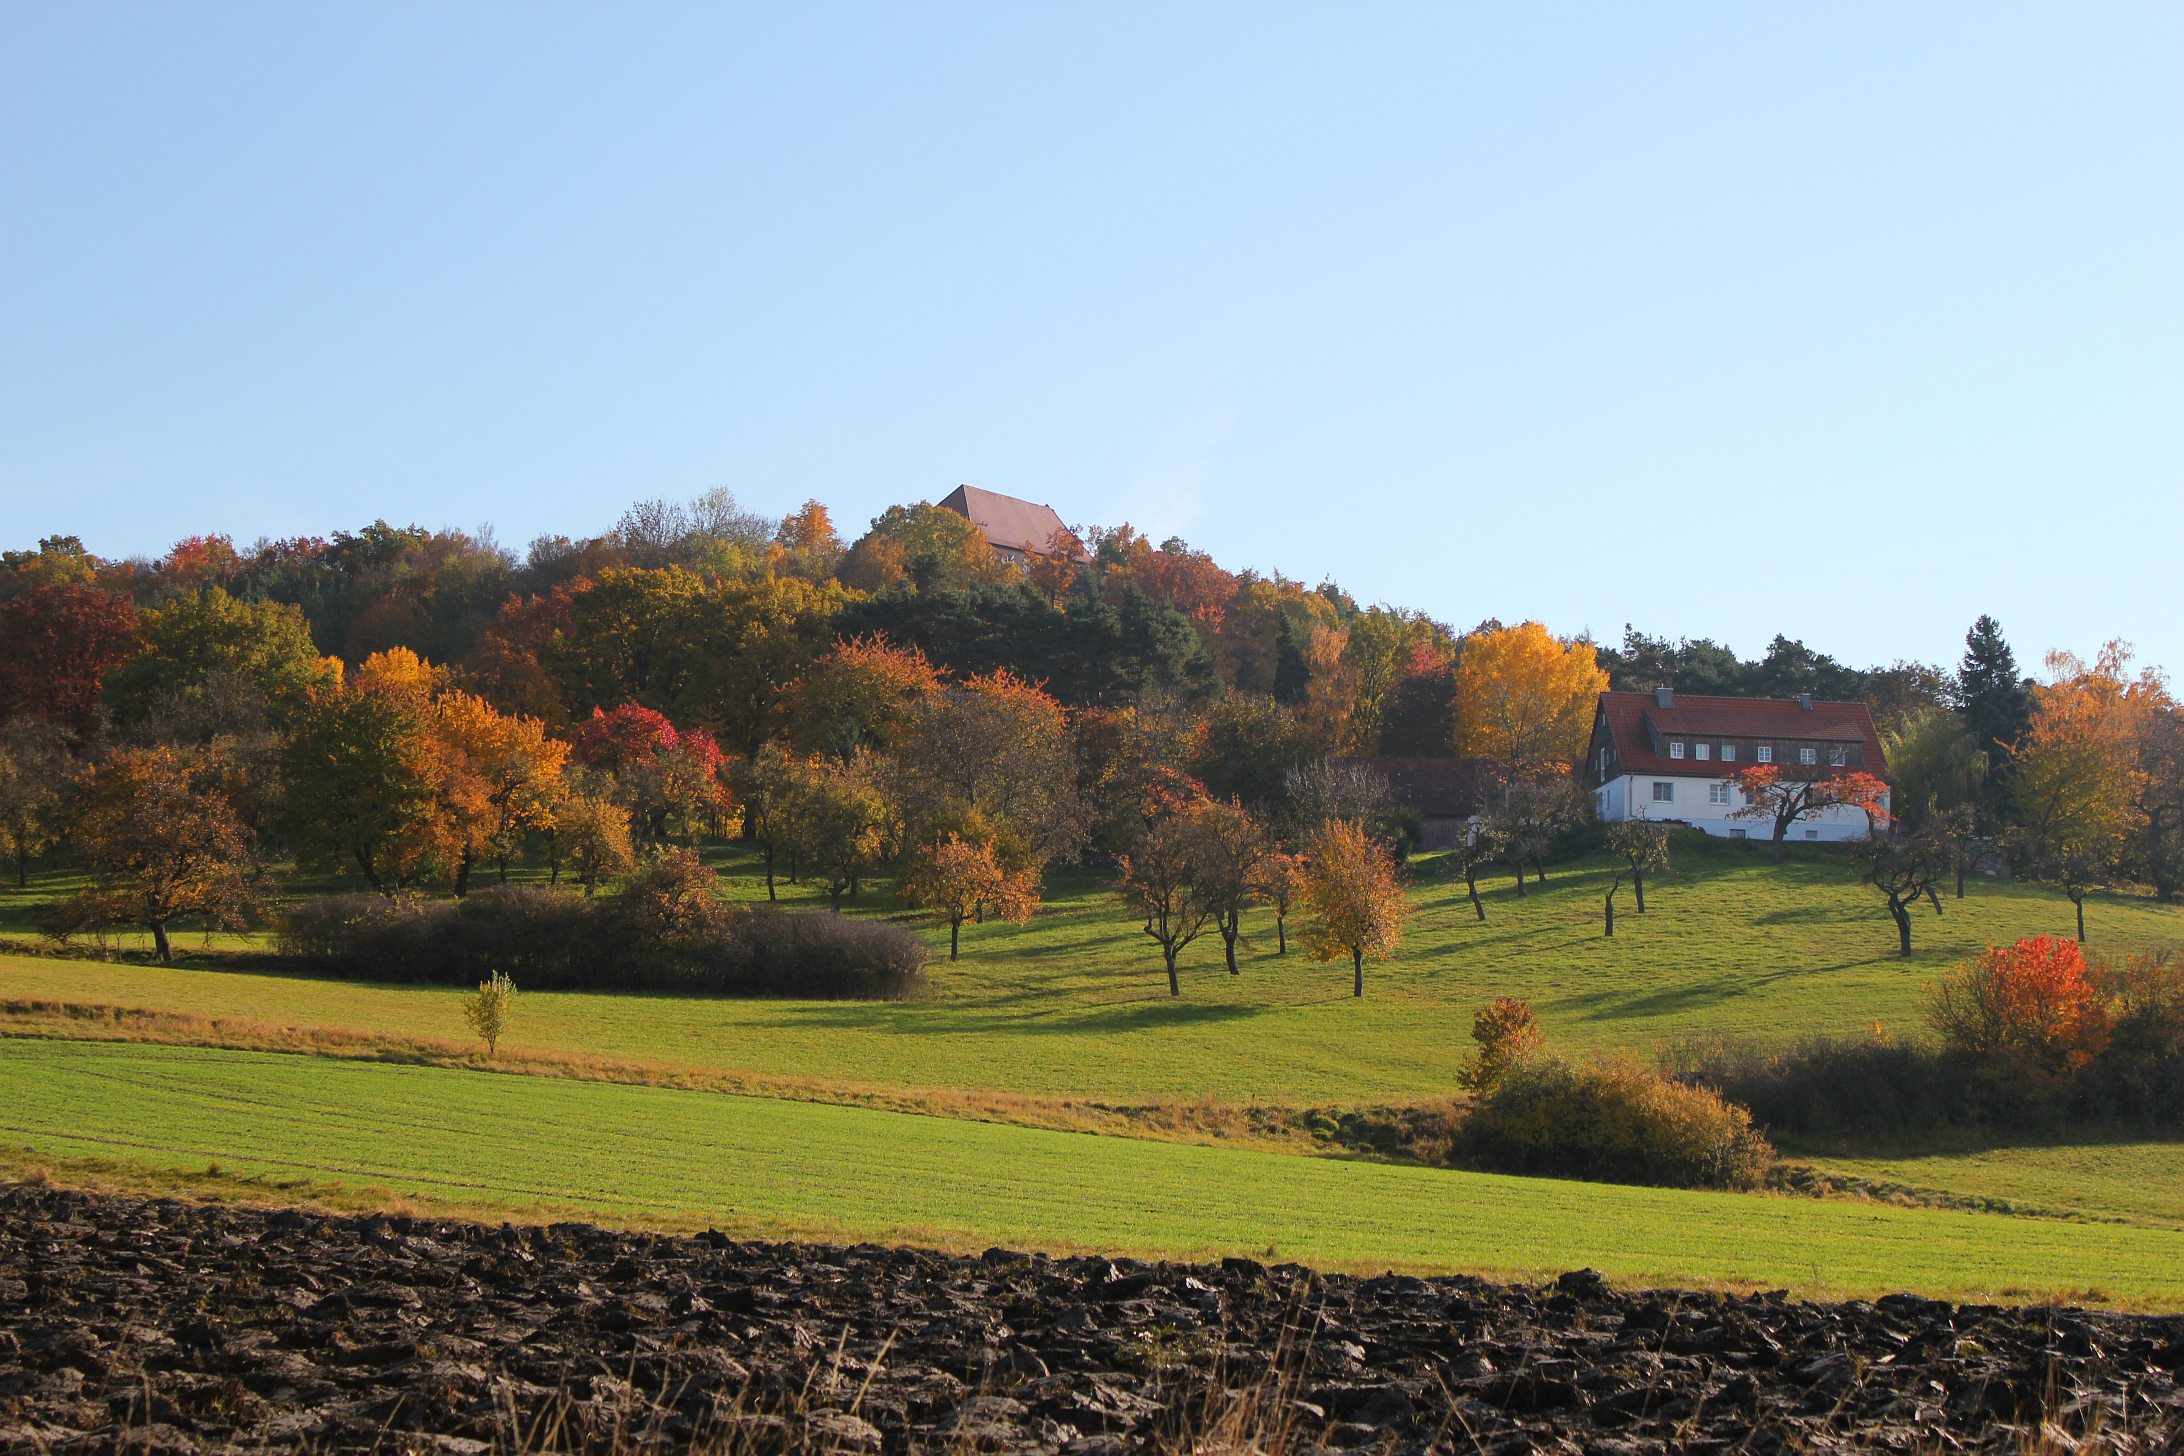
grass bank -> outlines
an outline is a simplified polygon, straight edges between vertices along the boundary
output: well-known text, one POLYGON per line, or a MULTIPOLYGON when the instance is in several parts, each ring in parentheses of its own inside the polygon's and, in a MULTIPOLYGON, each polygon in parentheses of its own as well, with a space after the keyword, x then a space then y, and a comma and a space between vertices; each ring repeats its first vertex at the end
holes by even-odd
POLYGON ((525 1216, 568 1215, 665 1229, 709 1225, 755 1234, 1115 1251, 1170 1258, 1238 1253, 1343 1268, 1535 1275, 1588 1264, 1630 1283, 1758 1285, 1836 1296, 1908 1289, 1963 1299, 2042 1299, 2184 1308, 2184 1232, 1753 1195, 1710 1194, 1501 1177, 1076 1134, 814 1103, 297 1056, 127 1044, 16 1040, 0 1055, 0 1139, 35 1156, 96 1159, 161 1180, 219 1165, 233 1175, 378 1191, 419 1204, 525 1216))

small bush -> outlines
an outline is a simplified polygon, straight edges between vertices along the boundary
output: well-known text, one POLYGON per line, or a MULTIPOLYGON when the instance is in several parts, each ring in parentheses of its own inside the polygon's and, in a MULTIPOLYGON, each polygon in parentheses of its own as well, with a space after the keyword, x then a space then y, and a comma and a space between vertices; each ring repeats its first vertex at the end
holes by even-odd
POLYGON ((281 925, 281 952, 312 969, 351 978, 472 986, 501 971, 530 989, 662 991, 729 996, 791 996, 836 999, 906 999, 923 993, 929 950, 920 938, 901 927, 834 914, 746 910, 724 904, 711 892, 711 872, 667 856, 633 879, 619 894, 595 900, 539 887, 492 887, 448 903, 354 895, 331 896, 290 907, 281 925))
POLYGON ((1651 1070, 1627 1064, 1575 1067, 1555 1059, 1537 1059, 1519 1065, 1465 1119, 1457 1142, 1459 1155, 1471 1165, 1508 1172, 1671 1186, 1737 1188, 1754 1186, 1773 1158, 1773 1149, 1753 1126, 1749 1113, 1709 1089, 1681 1084, 1651 1070))
POLYGON ((2108 1018, 2102 996, 2089 979, 2083 948, 2072 941, 2042 935, 1985 951, 1935 987, 1929 1019, 1947 1051, 1962 1054, 2000 1076, 2056 1080, 2084 1068, 2108 1042, 2108 1018))
POLYGON ((1474 1013, 1472 1036, 1479 1049, 1459 1073, 1459 1081, 1467 1090, 1479 1095, 1489 1095, 1540 1048, 1545 1037, 1527 1000, 1503 995, 1474 1013))
POLYGON ((517 991, 515 983, 504 974, 496 971, 486 980, 480 982, 474 992, 463 999, 463 1012, 466 1022, 477 1035, 486 1042, 488 1058, 497 1055, 497 1043, 504 1033, 517 991))

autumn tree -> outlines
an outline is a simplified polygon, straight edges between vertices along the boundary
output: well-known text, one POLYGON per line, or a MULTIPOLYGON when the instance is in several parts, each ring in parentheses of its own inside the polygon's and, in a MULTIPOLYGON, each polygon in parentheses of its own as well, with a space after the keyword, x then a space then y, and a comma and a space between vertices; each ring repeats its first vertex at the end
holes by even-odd
POLYGON ((168 746, 116 750, 91 769, 73 837, 95 873, 92 884, 79 894, 79 903, 93 916, 108 923, 138 925, 151 932, 161 961, 172 960, 169 926, 178 918, 196 915, 224 928, 240 928, 256 902, 251 873, 251 839, 235 810, 211 781, 201 756, 168 746))
POLYGON ((1921 828, 1930 834, 1947 851, 1954 879, 1954 898, 1964 900, 1968 872, 1986 837, 1983 806, 1976 801, 1961 803, 1937 812, 1929 812, 1921 828))
POLYGON ((694 707, 705 666, 704 617, 707 586, 701 577, 680 568, 650 569, 617 567, 605 570, 569 597, 553 637, 540 648, 540 662, 555 682, 562 700, 577 714, 609 704, 634 703, 668 715, 684 715, 694 707))
POLYGON ((1322 829, 1304 847, 1308 868, 1301 901, 1306 917, 1303 939, 1308 952, 1319 961, 1332 961, 1347 953, 1353 963, 1353 996, 1363 996, 1363 960, 1391 958, 1397 949, 1408 910, 1391 856, 1359 825, 1338 820, 1322 829))
POLYGON ((1981 1060, 1991 1072, 2050 1081, 2086 1066, 2107 1042, 2110 1025, 2104 998, 2089 976, 2084 953, 2076 943, 2044 936, 2020 940, 2008 947, 1992 947, 1934 987, 1928 1019, 1949 1049, 1981 1060))
POLYGON ((1648 871, 1666 868, 1670 857, 1669 831, 1666 826, 1639 820, 1623 820, 1610 826, 1606 838, 1607 848, 1621 863, 1605 896, 1605 936, 1614 935, 1615 898, 1626 875, 1631 880, 1638 912, 1645 913, 1644 878, 1648 871))
POLYGON ((1504 995, 1475 1011, 1471 1036, 1478 1050, 1459 1072, 1459 1083, 1476 1097, 1489 1097, 1537 1052, 1545 1040, 1534 1011, 1524 999, 1504 995))
POLYGON ((896 853, 898 825, 878 782, 878 766, 867 754, 843 764, 817 757, 796 762, 783 793, 769 811, 775 830, 794 853, 798 869, 817 879, 837 911, 844 893, 854 894, 861 880, 886 863, 896 853))
POLYGON ((0 601, 0 722, 31 716, 57 725, 82 738, 96 728, 101 685, 109 669, 130 651, 136 642, 137 611, 129 599, 85 581, 43 582, 0 601))
POLYGON ((1457 684, 1454 646, 1444 640, 1413 644, 1385 698, 1379 713, 1379 752, 1392 757, 1433 757, 1448 753, 1456 740, 1456 706, 1457 684))
POLYGON ((0 852, 14 861, 17 887, 26 886, 29 861, 52 845, 62 832, 68 792, 76 776, 75 765, 67 751, 61 726, 29 717, 0 722, 0 852))
POLYGON ((282 759, 287 784, 287 835, 303 865, 354 866, 373 890, 389 895, 422 872, 442 846, 436 830, 442 762, 431 737, 428 702, 396 684, 365 682, 324 687, 308 696, 282 759))
POLYGON ((1200 834, 1194 815, 1182 814, 1161 818, 1147 829, 1133 849, 1121 858, 1117 889, 1128 906, 1143 919, 1143 932, 1161 948, 1171 996, 1180 996, 1177 962, 1180 952, 1202 933, 1215 908, 1200 878, 1204 860, 1199 843, 1200 834))
POLYGON ((462 1007, 465 1020, 475 1034, 485 1041, 489 1059, 497 1054, 497 1045, 506 1029, 517 993, 516 983, 503 972, 496 970, 470 994, 463 998, 462 1007))
POLYGON ((1237 948, 1241 935, 1241 915, 1258 899, 1266 878, 1273 849, 1267 833, 1249 812, 1233 801, 1226 804, 1208 802, 1191 810, 1200 864, 1196 877, 1223 945, 1225 964, 1230 974, 1239 974, 1237 948))
POLYGON ((576 754, 589 767, 610 773, 640 839, 659 844, 678 828, 693 839, 717 824, 733 809, 733 796, 727 781, 728 763, 710 734, 702 729, 679 729, 661 712, 630 702, 607 712, 596 708, 578 736, 576 754))
POLYGON ((1086 708, 1072 715, 1078 788, 1088 821, 1088 843, 1092 849, 1113 853, 1125 852, 1152 821, 1209 798, 1203 785, 1186 771, 1196 740, 1196 721, 1181 705, 1157 699, 1119 708, 1086 708))
POLYGON ((815 581, 824 581, 836 573, 844 548, 825 506, 814 498, 781 520, 776 532, 771 566, 778 573, 815 581))
POLYGON ((1863 881, 1881 895, 1899 935, 1899 955, 1908 958, 1912 953, 1912 911, 1922 901, 1929 903, 1938 917, 1943 911, 1937 888, 1949 874, 1949 853, 1945 844, 1929 829, 1906 835, 1877 832, 1857 844, 1854 857, 1863 881))
POLYGON ((136 647, 108 676, 104 694, 117 722, 128 726, 161 705, 214 693, 250 696, 252 709, 285 721, 301 711, 314 692, 331 687, 339 677, 339 664, 318 655, 304 614, 291 604, 239 600, 218 587, 177 598, 139 617, 136 647))
POLYGON ((506 883, 509 861, 520 857, 525 835, 551 828, 555 809, 564 794, 563 774, 571 750, 567 743, 547 736, 544 724, 534 718, 501 714, 481 697, 458 691, 441 694, 433 703, 433 732, 443 760, 443 781, 460 779, 466 784, 465 798, 476 816, 460 828, 456 895, 464 893, 473 859, 489 853, 496 863, 499 881, 506 883))
POLYGON ((1063 706, 1041 688, 1003 668, 947 687, 916 705, 902 736, 889 777, 908 835, 919 843, 953 830, 982 839, 1012 868, 1038 870, 1053 859, 1073 854, 1083 842, 1086 812, 1078 793, 1073 738, 1063 706))
POLYGON ((783 710, 790 742, 800 751, 847 759, 861 750, 892 751, 907 732, 919 709, 943 689, 942 676, 916 647, 897 647, 880 634, 841 640, 809 666, 784 695, 783 710))
POLYGON ((760 848, 768 901, 777 900, 776 855, 783 843, 781 810, 801 762, 781 741, 768 741, 748 758, 730 765, 729 776, 742 806, 744 834, 760 848))
POLYGON ((603 787, 594 781, 595 776, 572 770, 567 791, 557 805, 546 838, 553 884, 558 884, 564 863, 590 898, 601 884, 629 873, 636 863, 628 810, 612 795, 611 783, 603 787))
POLYGON ((1571 764, 1583 755, 1599 695, 1608 688, 1608 678, 1589 642, 1558 642, 1537 622, 1478 634, 1464 641, 1456 669, 1456 750, 1459 755, 1535 770, 1571 764))
POLYGON ((906 903, 926 910, 950 929, 950 961, 958 960, 961 924, 989 911, 1012 923, 1028 923, 1036 909, 1040 893, 1035 879, 1021 872, 1012 873, 1001 864, 988 846, 965 840, 952 832, 943 840, 922 847, 914 854, 898 892, 906 903))
POLYGON ((693 641, 700 656, 689 717, 738 754, 751 753, 774 732, 781 715, 783 694, 836 642, 836 622, 851 598, 834 582, 817 583, 794 577, 763 577, 747 581, 715 583, 704 595, 693 641))
POLYGON ((2141 784, 2139 725, 2148 710, 2166 698, 2157 674, 2130 675, 2130 648, 2112 641, 2090 665, 2065 652, 2048 655, 2049 682, 2035 689, 2032 724, 2010 753, 2011 796, 2023 828, 2017 842, 2038 875, 2060 884, 2076 905, 2082 933, 2083 899, 2088 889, 2104 880, 2123 854, 2141 784))
POLYGON ((892 506, 871 522, 871 529, 851 546, 840 561, 839 573, 842 583, 868 593, 903 587, 922 593, 1010 580, 1014 569, 1000 559, 977 526, 956 512, 926 503, 892 506))
POLYGON ((1887 783, 1867 772, 1820 767, 1808 773, 1792 772, 1777 764, 1752 764, 1730 775, 1734 790, 1744 801, 1729 817, 1770 823, 1773 861, 1780 863, 1786 858, 1786 838, 1793 825, 1839 808, 1862 810, 1871 826, 1890 823, 1887 783))

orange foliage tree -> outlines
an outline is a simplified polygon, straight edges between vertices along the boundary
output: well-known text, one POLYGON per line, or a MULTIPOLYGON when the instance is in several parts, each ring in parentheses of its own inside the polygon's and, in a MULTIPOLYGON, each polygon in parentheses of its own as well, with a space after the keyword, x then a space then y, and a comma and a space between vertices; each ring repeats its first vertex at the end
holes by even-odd
POLYGON ((898 647, 879 634, 840 641, 818 658, 784 694, 783 709, 790 741, 804 753, 824 753, 844 761, 861 750, 892 750, 921 705, 942 688, 942 676, 917 647, 898 647))
POLYGON ((2091 665, 2063 651, 2048 654, 2049 684, 2034 689, 2035 712, 2028 732, 2010 749, 2011 797, 2025 824, 2020 840, 2035 874, 2058 883, 2077 908, 2079 940, 2084 939, 2083 906, 2087 891, 2110 876, 2121 857, 2145 783, 2140 747, 2142 732, 2153 715, 2169 701, 2158 672, 2129 676, 2131 653, 2127 643, 2109 642, 2091 665))
POLYGON ((1353 963, 1353 996, 1363 996, 1363 960, 1390 958, 1397 949, 1408 910, 1391 856, 1358 823, 1336 820, 1323 827, 1304 848, 1307 865, 1301 900, 1307 916, 1302 941, 1316 960, 1331 962, 1347 952, 1353 963))
POLYGON ((1795 823, 1841 806, 1864 811, 1870 824, 1888 824, 1887 783, 1864 771, 1821 771, 1809 776, 1785 773, 1780 765, 1754 764, 1731 775, 1733 785, 1745 801, 1730 817, 1771 822, 1772 858, 1777 862, 1784 860, 1786 835, 1795 823))
POLYGON ((951 833, 944 839, 919 848, 906 872, 898 893, 905 902, 929 911, 950 929, 950 961, 959 959, 960 926, 969 918, 991 912, 1012 923, 1027 923, 1036 909, 1040 893, 1036 879, 1027 873, 1011 872, 998 861, 990 847, 951 833))
POLYGON ((913 713, 896 752, 891 781, 905 825, 915 843, 952 831, 970 833, 993 847, 1004 863, 1036 871, 1053 859, 1074 852, 1083 841, 1086 816, 1078 788, 1073 736, 1064 707, 1040 686, 1001 668, 930 695, 913 713))
POLYGON ((1609 685, 1592 646, 1584 642, 1560 643, 1535 621, 1476 635, 1464 642, 1456 670, 1456 750, 1461 755, 1535 769, 1572 763, 1583 754, 1598 696, 1609 685))
POLYGON ((161 747, 116 750, 92 769, 73 838, 94 869, 94 882, 77 897, 85 917, 108 923, 137 925, 151 931, 161 961, 172 960, 169 925, 180 916, 201 916, 222 927, 239 928, 256 900, 249 871, 252 839, 234 806, 216 786, 216 765, 209 757, 161 747))
POLYGON ((2083 949, 2073 941, 2043 935, 1988 950, 1933 988, 1929 1020, 1949 1048, 1981 1059, 2000 1072, 2055 1077, 2083 1068, 2106 1044, 2109 1026, 2104 999, 2089 977, 2083 949))

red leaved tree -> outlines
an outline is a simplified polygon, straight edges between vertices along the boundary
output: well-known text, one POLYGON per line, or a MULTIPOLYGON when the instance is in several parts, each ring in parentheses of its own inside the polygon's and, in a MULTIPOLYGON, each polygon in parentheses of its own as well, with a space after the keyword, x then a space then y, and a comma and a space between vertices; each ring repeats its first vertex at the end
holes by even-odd
POLYGON ((1865 771, 1822 771, 1811 776, 1786 774, 1780 765, 1757 764, 1735 773, 1731 780, 1746 802, 1732 813, 1733 818, 1772 821, 1773 860, 1784 860, 1786 834, 1794 824, 1837 808, 1854 808, 1864 812, 1870 825, 1889 823, 1886 782, 1865 771))
POLYGON ((1989 949, 1934 988, 1929 1018, 1947 1046, 1980 1059, 1997 1071, 2052 1077, 2075 1071, 2090 1061, 2106 1043, 2110 1026, 2103 997, 2090 978, 2082 946, 2064 938, 2040 936, 1989 949))

